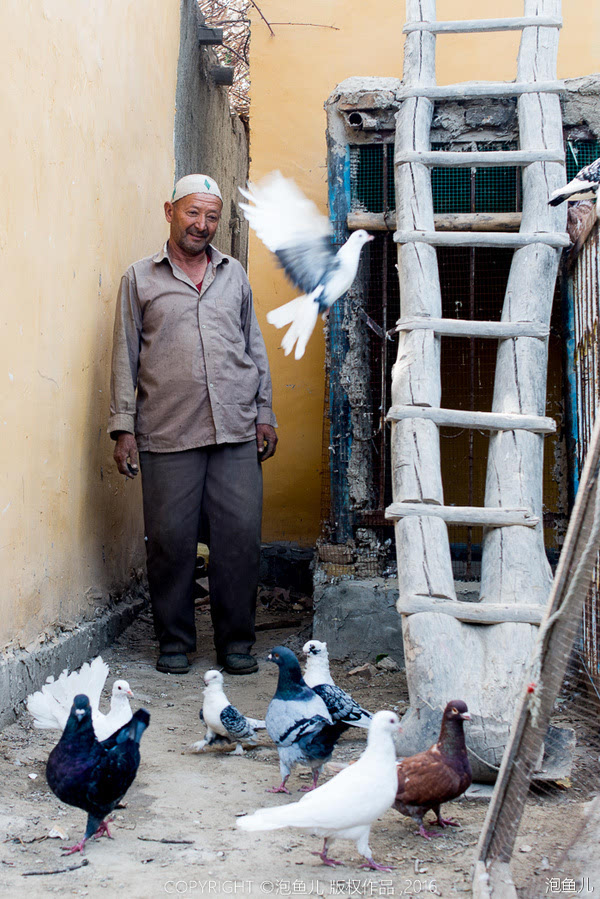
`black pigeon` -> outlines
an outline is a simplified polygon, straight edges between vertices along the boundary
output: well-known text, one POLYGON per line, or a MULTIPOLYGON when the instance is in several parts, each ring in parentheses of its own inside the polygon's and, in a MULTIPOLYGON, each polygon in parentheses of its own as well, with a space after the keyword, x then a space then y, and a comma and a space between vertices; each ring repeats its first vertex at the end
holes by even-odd
POLYGON ((398 787, 394 808, 419 823, 419 833, 427 840, 433 835, 425 830, 422 817, 431 809, 436 815, 437 823, 441 828, 449 825, 458 826, 454 820, 441 818, 440 805, 457 798, 469 787, 473 780, 464 737, 463 722, 471 719, 466 704, 460 700, 454 700, 448 703, 444 711, 438 741, 425 751, 397 762, 398 787))
POLYGON ((596 198, 600 182, 600 157, 587 166, 581 169, 571 181, 565 186, 554 191, 549 198, 549 205, 556 206, 567 200, 573 200, 592 199, 596 198))
POLYGON ((123 798, 135 778, 140 762, 139 744, 143 733, 149 724, 150 714, 144 709, 137 710, 130 721, 101 743, 97 740, 92 723, 92 712, 88 697, 80 693, 75 699, 61 739, 50 754, 46 769, 47 780, 51 789, 62 802, 82 809, 88 813, 87 827, 82 840, 73 846, 64 848, 67 854, 83 851, 86 841, 92 836, 110 835, 105 818, 123 798))
POLYGON ((307 764, 313 771, 313 783, 311 789, 315 789, 322 766, 330 759, 336 742, 349 725, 344 722, 333 723, 324 701, 304 682, 298 660, 292 651, 282 646, 274 648, 266 658, 279 666, 279 678, 276 692, 269 705, 265 719, 267 731, 278 749, 282 783, 268 792, 287 792, 286 783, 294 766, 299 763, 307 764))

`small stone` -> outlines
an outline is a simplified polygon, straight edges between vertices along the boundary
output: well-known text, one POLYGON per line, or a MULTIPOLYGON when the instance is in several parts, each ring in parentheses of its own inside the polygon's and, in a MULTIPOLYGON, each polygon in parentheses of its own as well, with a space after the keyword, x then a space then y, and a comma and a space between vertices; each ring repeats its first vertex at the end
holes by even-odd
POLYGON ((57 839, 64 840, 68 839, 68 834, 63 828, 58 825, 54 825, 48 833, 48 838, 53 839, 57 839))
POLYGON ((38 775, 35 773, 29 773, 28 776, 30 779, 35 780, 37 779, 38 775))
POLYGON ((377 674, 377 669, 370 663, 368 663, 354 668, 348 672, 349 676, 361 675, 370 678, 377 674))
POLYGON ((377 662, 376 666, 378 669, 392 672, 401 670, 399 666, 395 660, 389 656, 386 656, 377 662))
POLYGON ((532 851, 532 846, 528 845, 529 844, 525 844, 520 847, 519 846, 519 851, 524 853, 528 853, 532 851))

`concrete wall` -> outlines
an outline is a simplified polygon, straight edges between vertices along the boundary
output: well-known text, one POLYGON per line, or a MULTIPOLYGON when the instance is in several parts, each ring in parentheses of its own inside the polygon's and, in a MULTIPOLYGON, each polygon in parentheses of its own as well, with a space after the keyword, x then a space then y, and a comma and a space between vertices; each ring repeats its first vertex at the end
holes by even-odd
POLYGON ((248 226, 237 205, 239 198, 238 187, 246 183, 248 172, 248 141, 245 128, 239 117, 230 113, 226 87, 215 85, 210 73, 211 66, 217 64, 216 56, 210 47, 199 45, 197 37, 198 25, 203 22, 195 0, 181 0, 181 42, 178 69, 175 126, 175 159, 176 179, 193 172, 208 173, 217 180, 223 195, 224 206, 222 218, 215 239, 215 245, 224 252, 234 256, 246 265, 248 249, 248 226))
POLYGON ((109 367, 114 303, 119 279, 128 264, 161 244, 165 231, 160 207, 173 181, 173 126, 179 35, 179 4, 162 0, 74 5, 66 0, 34 0, 27 4, 9 0, 0 7, 0 29, 4 36, 4 80, 0 109, 4 138, 0 146, 2 282, 3 313, 0 334, 2 402, 0 453, 0 647, 9 641, 26 645, 39 632, 92 615, 111 590, 119 591, 144 559, 138 484, 124 484, 112 464, 112 444, 105 432, 108 407, 109 367))
MULTIPOLYGON (((405 4, 396 0, 381 0, 376 6, 355 0, 306 0, 300 7, 295 0, 261 0, 260 9, 271 23, 308 23, 304 25, 273 25, 273 37, 256 11, 252 9, 251 72, 251 177, 255 180, 276 167, 295 180, 323 212, 327 212, 326 124, 323 104, 337 83, 351 76, 401 77, 405 4)), ((260 242, 251 233, 249 267, 263 331, 268 344, 274 380, 274 400, 280 424, 277 456, 265 466, 265 512, 263 538, 312 543, 318 535, 321 503, 322 429, 324 388, 324 340, 319 322, 303 359, 298 362, 278 351, 281 334, 265 322, 266 311, 290 299, 295 293, 260 242)), ((472 79, 511 80, 515 77, 519 33, 445 36, 438 38, 437 74, 439 84, 472 79)), ((559 55, 559 76, 571 77, 600 70, 600 8, 582 0, 564 0, 559 55)), ((452 5, 438 4, 438 18, 488 18, 523 14, 522 0, 506 0, 499 13, 498 0, 453 0, 452 5)))
MULTIPOLYGON (((29 680, 17 674, 22 665, 44 677, 52 658, 77 666, 100 632, 110 637, 111 598, 144 594, 140 581, 145 560, 140 484, 119 477, 112 459, 113 444, 106 433, 111 348, 115 298, 120 277, 130 263, 159 249, 168 235, 162 204, 171 195, 175 174, 204 165, 220 181, 231 201, 234 182, 244 181, 247 164, 245 129, 228 114, 226 89, 205 83, 206 51, 197 49, 194 33, 194 0, 121 0, 117 3, 74 4, 65 0, 5 1, 0 8, 0 28, 4 36, 4 82, 0 103, 3 137, 0 147, 0 225, 2 321, 0 332, 1 386, 0 447, 0 702, 15 704, 29 680), (84 620, 98 622, 97 630, 53 654, 40 652, 47 640, 76 630, 84 620), (189 94, 176 96, 178 78, 189 94), (175 160, 174 135, 180 149, 175 160), (180 18, 183 23, 180 56, 180 18)), ((227 214, 223 249, 231 249, 232 238, 227 214)), ((236 235, 238 255, 245 256, 244 239, 236 235)))

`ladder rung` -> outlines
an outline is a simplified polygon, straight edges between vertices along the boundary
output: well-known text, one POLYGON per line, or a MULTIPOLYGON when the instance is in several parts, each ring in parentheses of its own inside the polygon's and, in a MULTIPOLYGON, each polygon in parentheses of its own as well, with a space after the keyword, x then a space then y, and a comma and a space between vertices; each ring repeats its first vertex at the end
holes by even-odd
POLYGON ((469 428, 494 431, 513 430, 525 430, 543 434, 555 433, 556 425, 553 419, 541 416, 513 413, 504 413, 458 410, 427 406, 405 405, 392 405, 388 411, 387 420, 396 421, 413 418, 429 420, 442 427, 469 428))
POLYGON ((417 596, 401 596, 397 603, 397 611, 402 615, 419 614, 425 612, 442 613, 453 617, 461 621, 482 625, 492 625, 502 623, 524 623, 539 626, 546 615, 544 606, 527 604, 456 601, 437 597, 419 595, 417 596))
POLYGON ((520 337, 528 337, 540 339, 546 339, 549 334, 549 326, 538 322, 508 322, 477 321, 445 318, 400 318, 397 323, 397 331, 405 331, 425 329, 433 330, 436 334, 461 337, 469 337, 499 339, 508 339, 520 337))
POLYGON ((562 27, 562 21, 561 17, 545 16, 528 16, 507 18, 427 22, 421 21, 406 24, 403 30, 404 34, 416 31, 423 31, 442 34, 447 33, 472 33, 495 32, 521 30, 528 27, 562 27))
POLYGON ((536 243, 543 244, 556 248, 569 247, 571 242, 567 233, 551 232, 520 233, 514 234, 503 232, 453 232, 415 231, 395 231, 394 236, 394 241, 402 244, 417 242, 424 243, 434 246, 466 246, 470 247, 483 246, 491 246, 513 248, 520 248, 536 243))
POLYGON ((452 167, 470 167, 525 166, 538 162, 564 163, 564 150, 552 150, 543 148, 538 150, 513 150, 483 152, 469 151, 465 152, 397 150, 395 154, 394 165, 400 165, 410 163, 418 163, 429 166, 452 167))
POLYGON ((512 509, 488 507, 447 506, 425 503, 394 502, 385 509, 385 519, 399 520, 405 517, 421 517, 426 516, 440 518, 448 524, 491 527, 518 526, 534 527, 539 523, 540 519, 532 514, 530 510, 524 509, 512 509))
MULTIPOLYGON (((522 221, 522 216, 520 212, 511 213, 434 213, 434 225, 436 231, 482 231, 486 232, 503 231, 518 232, 522 221)), ((347 226, 350 231, 361 229, 380 231, 394 231, 396 227, 396 213, 394 209, 386 213, 350 212, 347 216, 347 226)))
POLYGON ((432 100, 453 99, 467 99, 479 97, 513 97, 529 93, 558 93, 567 91, 567 87, 564 81, 558 80, 556 81, 524 82, 466 82, 446 85, 420 86, 402 86, 395 91, 396 99, 401 100, 416 97, 424 97, 432 100))

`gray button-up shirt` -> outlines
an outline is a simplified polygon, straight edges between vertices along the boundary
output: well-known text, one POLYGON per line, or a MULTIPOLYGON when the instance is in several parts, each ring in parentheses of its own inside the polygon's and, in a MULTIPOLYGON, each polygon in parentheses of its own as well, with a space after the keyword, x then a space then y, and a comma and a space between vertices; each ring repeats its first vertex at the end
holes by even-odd
POLYGON ((246 273, 238 261, 210 246, 210 258, 200 292, 185 273, 170 260, 166 243, 162 251, 133 264, 122 278, 118 296, 113 339, 109 433, 124 431, 135 433, 139 450, 155 452, 179 451, 213 444, 245 442, 256 437, 256 423, 277 425, 272 409, 272 387, 266 350, 253 307, 251 290, 246 273))

